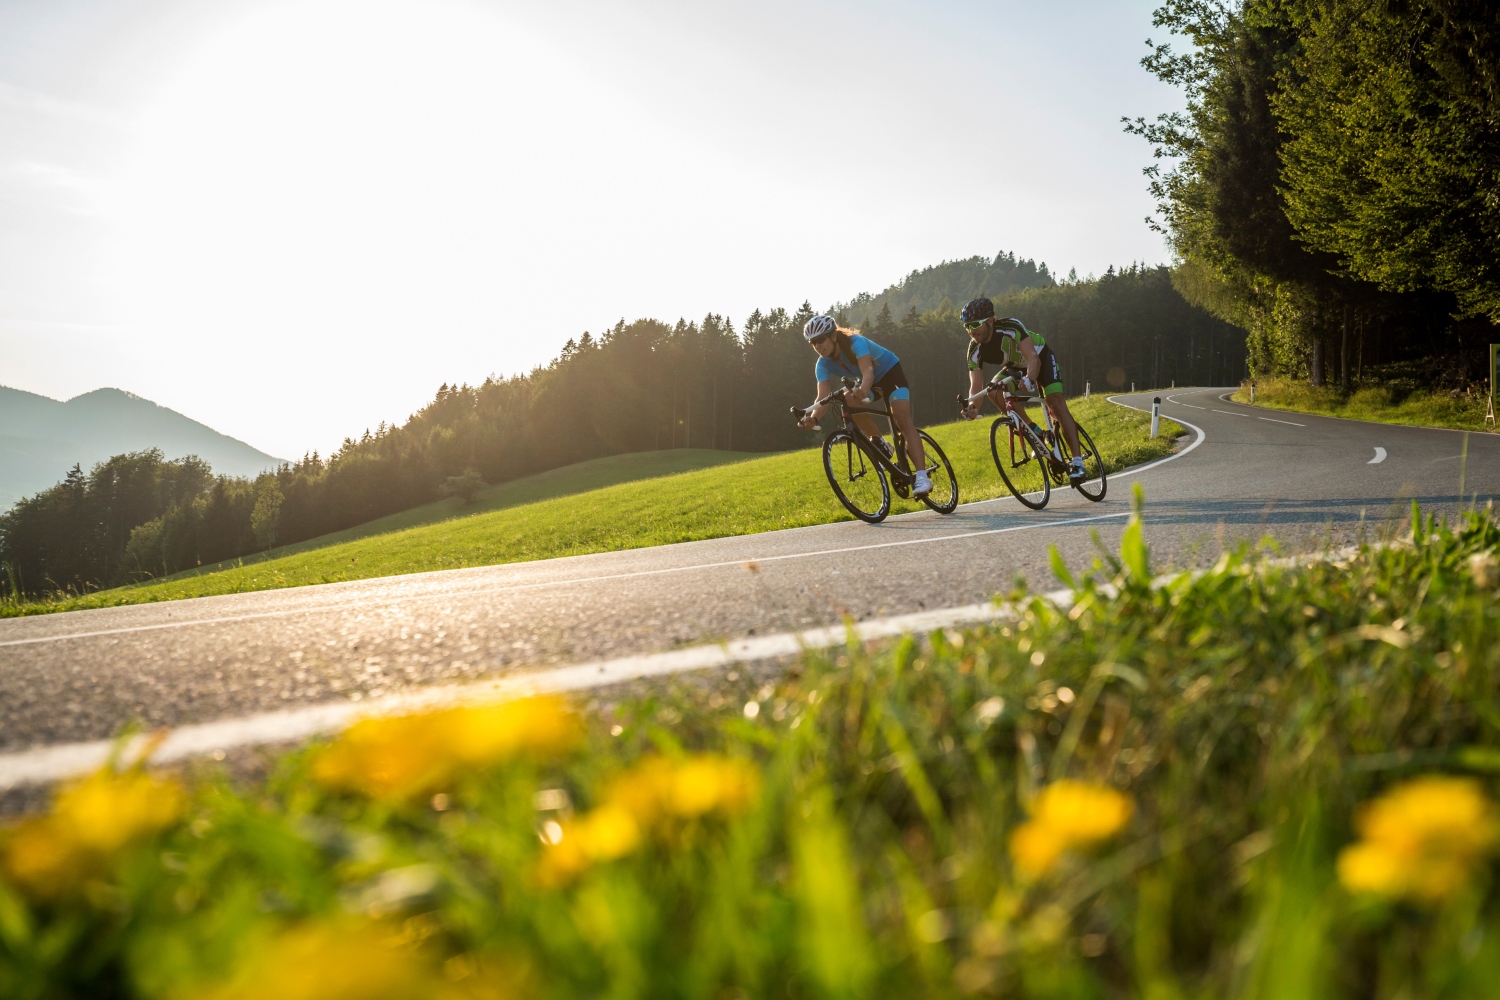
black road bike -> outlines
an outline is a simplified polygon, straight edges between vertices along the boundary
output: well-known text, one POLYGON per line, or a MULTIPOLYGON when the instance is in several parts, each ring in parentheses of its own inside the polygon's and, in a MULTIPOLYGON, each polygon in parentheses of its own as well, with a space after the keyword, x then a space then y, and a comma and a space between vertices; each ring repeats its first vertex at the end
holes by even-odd
MULTIPOLYGON (((910 498, 915 475, 910 469, 905 440, 889 409, 853 405, 845 396, 854 387, 849 379, 843 379, 844 387, 818 400, 816 407, 838 402, 842 426, 830 432, 824 440, 822 454, 824 469, 834 493, 845 508, 856 517, 868 523, 879 523, 889 514, 892 488, 903 499, 910 498), (861 431, 851 416, 860 412, 886 417, 894 444, 894 454, 890 454, 861 431)), ((933 486, 931 492, 920 498, 925 505, 941 514, 953 513, 958 503, 958 484, 952 466, 944 452, 928 434, 918 430, 929 463, 926 469, 933 486)), ((791 407, 791 413, 800 420, 810 408, 791 407)))
POLYGON ((957 397, 962 407, 984 398, 993 391, 999 391, 1002 401, 1001 412, 991 425, 990 443, 995 465, 1009 491, 1024 505, 1032 509, 1042 509, 1049 501, 1053 486, 1069 485, 1093 503, 1105 499, 1107 482, 1102 460, 1091 438, 1083 426, 1076 422, 1086 475, 1080 480, 1069 483, 1069 459, 1060 429, 1054 425, 1050 411, 1043 402, 1041 408, 1046 425, 1045 429, 1034 424, 1026 413, 1025 402, 1028 397, 1015 396, 1004 380, 1017 373, 1003 370, 998 376, 973 395, 957 397), (1034 460, 1041 473, 1042 486, 1039 500, 1022 491, 1017 484, 1018 472, 1034 460))

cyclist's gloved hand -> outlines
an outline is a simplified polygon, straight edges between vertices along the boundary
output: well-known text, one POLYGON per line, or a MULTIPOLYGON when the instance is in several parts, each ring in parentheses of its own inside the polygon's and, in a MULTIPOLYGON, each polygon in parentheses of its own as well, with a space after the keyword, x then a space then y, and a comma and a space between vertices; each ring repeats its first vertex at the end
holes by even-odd
POLYGON ((1036 384, 1029 376, 1023 375, 1021 379, 1022 386, 1029 392, 1035 392, 1037 388, 1036 384))

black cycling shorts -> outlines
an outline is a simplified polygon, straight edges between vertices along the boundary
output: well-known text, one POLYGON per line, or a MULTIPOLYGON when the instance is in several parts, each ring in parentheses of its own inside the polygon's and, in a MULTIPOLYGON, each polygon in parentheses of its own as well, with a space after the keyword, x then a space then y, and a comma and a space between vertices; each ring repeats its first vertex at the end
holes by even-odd
POLYGON ((900 362, 897 362, 887 373, 872 386, 872 391, 885 397, 888 401, 893 402, 897 400, 908 400, 910 396, 908 384, 900 362))

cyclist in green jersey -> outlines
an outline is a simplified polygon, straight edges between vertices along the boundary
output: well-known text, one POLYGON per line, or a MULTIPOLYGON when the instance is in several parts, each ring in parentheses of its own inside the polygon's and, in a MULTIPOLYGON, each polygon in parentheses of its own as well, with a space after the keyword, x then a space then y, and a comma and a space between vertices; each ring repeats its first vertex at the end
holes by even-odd
MULTIPOLYGON (((966 359, 970 380, 970 395, 978 392, 985 384, 983 365, 991 363, 1009 371, 1024 372, 1017 387, 1014 375, 1005 380, 1013 387, 1025 390, 1016 394, 1040 394, 1059 427, 1071 452, 1070 479, 1076 481, 1086 478, 1076 425, 1066 401, 1060 369, 1054 353, 1040 334, 1027 329, 1019 319, 1009 318, 996 320, 992 301, 982 297, 970 301, 961 312, 961 320, 970 338, 966 359)), ((964 415, 968 420, 977 417, 980 404, 976 401, 966 408, 964 415)), ((999 406, 998 393, 991 391, 990 398, 999 406)))

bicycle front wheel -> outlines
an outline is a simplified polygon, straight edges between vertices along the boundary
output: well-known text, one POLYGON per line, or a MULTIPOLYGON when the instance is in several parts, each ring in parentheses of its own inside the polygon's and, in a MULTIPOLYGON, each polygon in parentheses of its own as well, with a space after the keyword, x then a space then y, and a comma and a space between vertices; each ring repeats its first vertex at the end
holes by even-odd
POLYGON ((823 462, 828 481, 841 504, 854 516, 868 523, 878 523, 886 517, 890 508, 890 491, 885 472, 853 436, 844 430, 837 430, 827 435, 823 448, 823 462))
POLYGON ((1098 502, 1105 498, 1107 490, 1107 480, 1102 459, 1091 438, 1082 426, 1078 424, 1077 429, 1084 462, 1085 479, 1075 485, 1075 489, 1090 501, 1098 502))
POLYGON ((992 457, 1003 481, 1011 493, 1025 506, 1032 509, 1040 509, 1046 506, 1050 498, 1051 486, 1045 465, 1045 458, 1037 453, 1026 436, 1016 431, 1011 422, 1002 416, 993 421, 990 438, 992 457), (1041 482, 1040 498, 1023 493, 1017 482, 1019 470, 1029 463, 1039 471, 1041 482))
POLYGON ((941 514, 950 514, 955 510, 959 500, 959 489, 955 473, 946 455, 938 444, 924 431, 919 430, 919 435, 923 444, 927 462, 930 469, 929 475, 933 488, 922 500, 929 508, 941 514))

